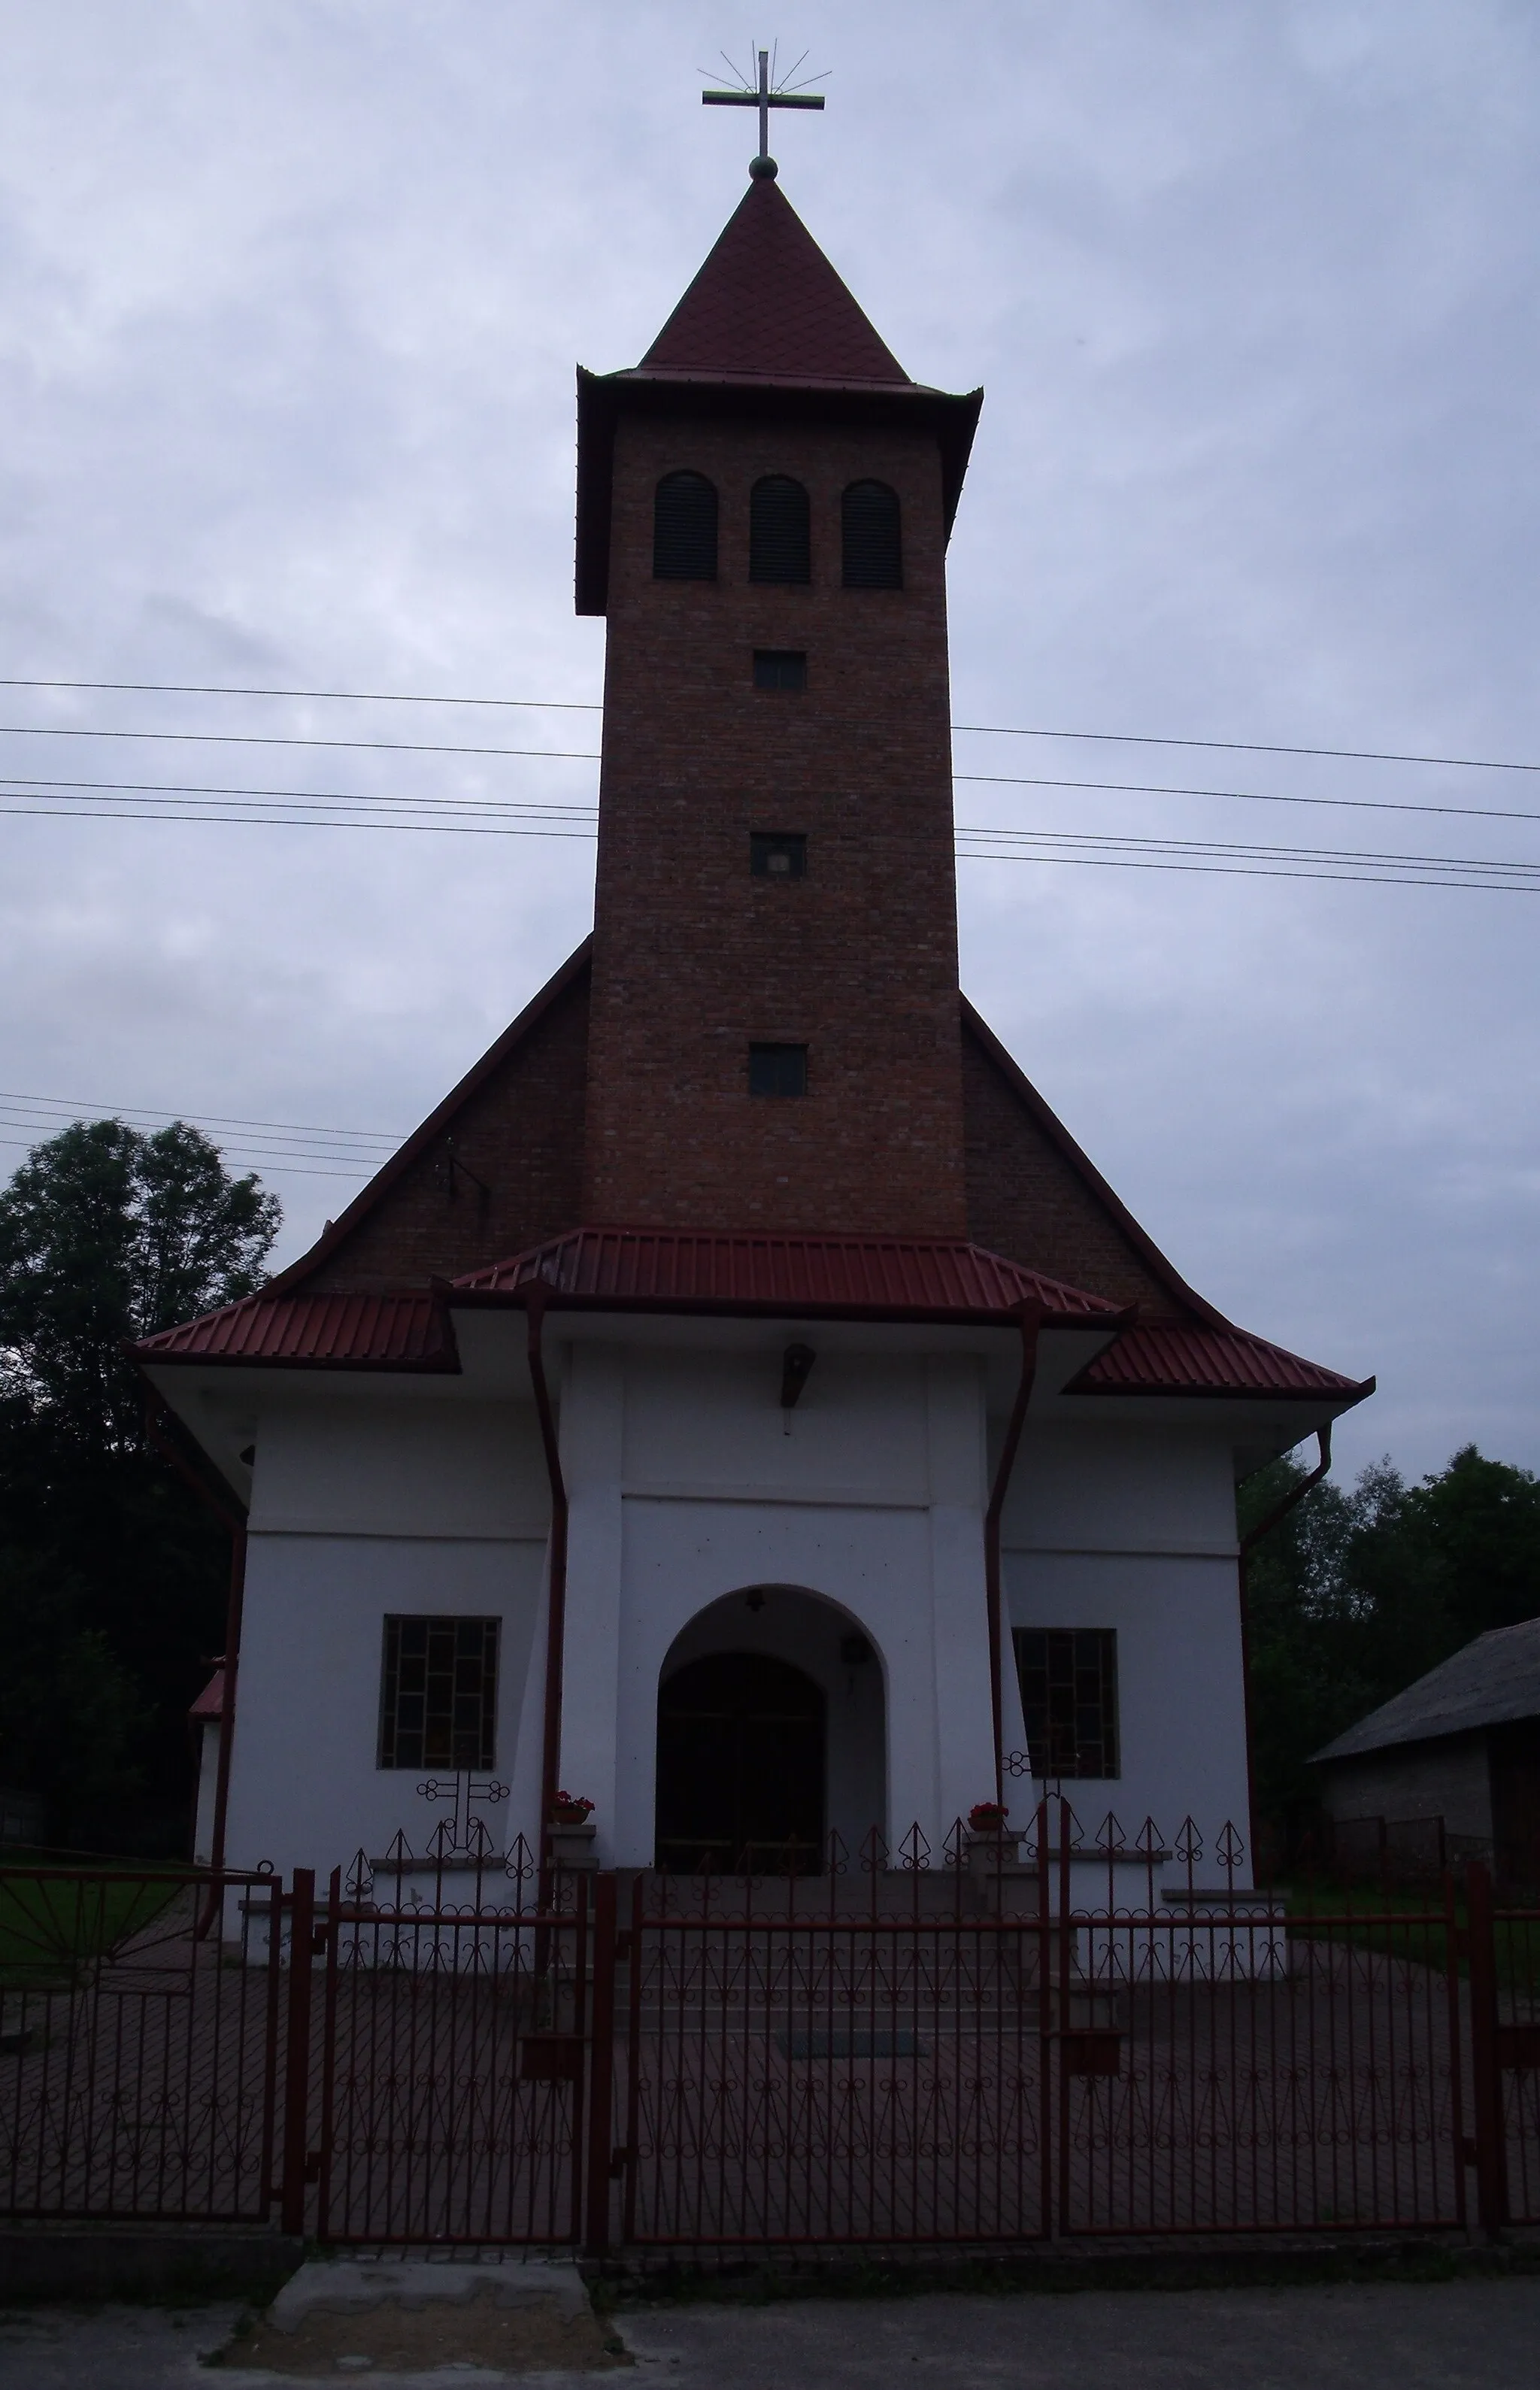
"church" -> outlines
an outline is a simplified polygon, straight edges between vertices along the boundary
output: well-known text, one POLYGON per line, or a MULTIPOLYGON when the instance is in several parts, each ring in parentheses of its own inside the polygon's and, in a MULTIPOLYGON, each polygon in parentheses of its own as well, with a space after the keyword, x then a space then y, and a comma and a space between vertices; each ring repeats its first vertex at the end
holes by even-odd
POLYGON ((982 402, 912 381, 797 216, 762 153, 739 207, 638 366, 578 378, 576 608, 608 621, 594 931, 306 1255, 250 1298, 136 1348, 167 1425, 238 1508, 229 1645, 206 1696, 199 1855, 233 1867, 328 1868, 355 1852, 534 1849, 579 1835, 601 1867, 805 1873, 943 1848, 974 1805, 1002 1802, 1022 1828, 1045 1786, 1061 1787, 1084 1822, 1245 1824, 1250 1798, 1236 1483, 1373 1390, 1234 1326, 1176 1274, 958 988, 944 558, 982 402))

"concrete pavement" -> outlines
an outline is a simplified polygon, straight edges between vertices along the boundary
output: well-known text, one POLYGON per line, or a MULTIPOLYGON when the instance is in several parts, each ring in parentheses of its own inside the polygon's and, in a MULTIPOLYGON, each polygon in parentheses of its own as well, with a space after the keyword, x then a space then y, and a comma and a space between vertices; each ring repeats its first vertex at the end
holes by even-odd
MULTIPOLYGON (((668 2390, 1540 2390, 1540 2280, 1168 2293, 1097 2291, 979 2296, 942 2293, 894 2299, 782 2301, 760 2307, 697 2305, 622 2312, 616 2319, 638 2384, 668 2390)), ((225 2380, 232 2390, 294 2384, 296 2374, 251 2371, 236 2362, 207 2372, 207 2357, 228 2341, 238 2309, 229 2306, 191 2310, 0 2311, 0 2384, 4 2390, 187 2390, 225 2380)), ((397 2390, 468 2382, 528 2390, 597 2390, 593 2371, 503 2374, 464 2363, 408 2373, 367 2367, 397 2390)), ((332 2359, 319 2377, 338 2379, 342 2371, 332 2359)))

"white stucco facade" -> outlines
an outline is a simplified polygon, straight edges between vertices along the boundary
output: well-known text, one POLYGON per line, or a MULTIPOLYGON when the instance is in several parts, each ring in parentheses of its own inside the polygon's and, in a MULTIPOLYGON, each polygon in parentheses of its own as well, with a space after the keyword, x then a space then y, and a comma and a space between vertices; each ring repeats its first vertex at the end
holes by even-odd
MULTIPOLYGON (((985 1554, 987 1505, 1019 1366, 1014 1330, 552 1315, 545 1347, 569 1516, 558 1779, 593 1802, 600 1862, 632 1868, 654 1861, 660 1686, 687 1663, 728 1651, 789 1661, 818 1688, 827 1718, 825 1825, 854 1854, 874 1827, 892 1849, 916 1824, 932 1850, 995 1783, 985 1554), (781 1407, 779 1356, 797 1338, 818 1356, 795 1408, 781 1407)), ((249 1555, 226 1844, 230 1864, 322 1868, 384 1854, 398 1831, 420 1853, 439 1816, 417 1793, 424 1769, 380 1766, 381 1655, 388 1616, 496 1618, 500 1625, 493 1773, 508 1793, 485 1815, 497 1844, 538 1836, 552 1501, 519 1313, 457 1317, 458 1374, 438 1376, 166 1371, 164 1386, 212 1448, 250 1450, 249 1555)), ((1187 1816, 1208 1835, 1247 1816, 1248 1788, 1234 1496, 1238 1442, 1292 1442, 1288 1425, 1226 1404, 1102 1402, 1061 1391, 1102 1337, 1045 1332, 1033 1401, 1002 1514, 1003 1742, 1008 1755, 1026 1747, 1010 1629, 1098 1627, 1116 1636, 1118 1774, 1065 1785, 1089 1831, 1111 1810, 1131 1839, 1150 1817, 1168 1839, 1187 1816)), ((1014 1818, 1025 1819, 1035 1793, 1019 1773, 1006 1786, 1014 1818)))

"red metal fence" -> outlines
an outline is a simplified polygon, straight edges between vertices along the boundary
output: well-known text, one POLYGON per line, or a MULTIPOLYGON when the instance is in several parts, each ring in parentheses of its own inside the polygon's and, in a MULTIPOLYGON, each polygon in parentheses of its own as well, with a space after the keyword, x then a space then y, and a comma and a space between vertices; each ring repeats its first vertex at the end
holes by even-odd
POLYGON ((473 1867, 292 1880, 31 1869, 0 1872, 0 2210, 14 2216, 278 2219, 326 2242, 520 2242, 643 2247, 1017 2245, 1052 2237, 1438 2228, 1540 2221, 1540 1908, 1497 1908, 1481 1866, 1423 1890, 1323 1883, 1257 1892, 1228 1829, 1207 1856, 1196 1833, 1081 1836, 1066 1805, 1021 1843, 958 1836, 939 1866, 912 1835, 895 1865, 874 1837, 857 1864, 832 1844, 822 1874, 729 1878, 540 1872, 524 1852, 473 1867))
POLYGON ((18 2217, 261 2221, 269 2214, 280 2057, 278 1936, 271 1935, 271 1961, 229 1964, 217 1928, 221 1915, 278 1917, 283 1894, 276 1881, 159 1871, 20 1869, 0 1871, 0 2213, 18 2217))

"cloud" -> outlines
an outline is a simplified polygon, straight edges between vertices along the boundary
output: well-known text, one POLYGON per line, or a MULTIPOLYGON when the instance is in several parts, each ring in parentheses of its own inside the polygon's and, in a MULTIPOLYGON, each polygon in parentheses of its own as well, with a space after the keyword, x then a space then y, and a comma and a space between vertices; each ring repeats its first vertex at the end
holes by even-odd
MULTIPOLYGON (((1496 0, 1231 8, 1219 0, 1084 0, 1075 7, 836 0, 782 35, 833 70, 826 115, 776 124, 784 186, 912 373, 989 394, 951 559, 956 711, 972 722, 1540 758, 1535 653, 1538 45, 1531 17, 1496 0)), ((68 9, 8 12, 0 118, 0 628, 13 674, 589 699, 599 693, 602 627, 571 616, 572 366, 630 363, 649 341, 738 197, 751 121, 699 109, 694 77, 733 29, 686 0, 543 12, 469 0, 74 0, 68 9)), ((960 919, 967 986, 1180 1267, 1246 1323, 1382 1381, 1342 1448, 1430 1468, 1471 1433, 1503 1457, 1536 1462, 1533 897, 965 862, 960 919)), ((0 821, 0 1001, 11 1085, 123 1103, 396 1129, 423 1113, 586 929, 592 857, 583 844, 15 818, 0 821)), ((1536 826, 1132 792, 964 785, 961 818, 1007 826, 1534 857, 1536 826)), ((38 739, 6 734, 0 772, 462 794, 588 795, 591 764, 38 739)), ((960 769, 1540 811, 1534 777, 968 736, 960 769)), ((9 691, 5 722, 589 747, 594 718, 9 691)), ((298 1250, 348 1186, 291 1178, 286 1250, 298 1250)))

